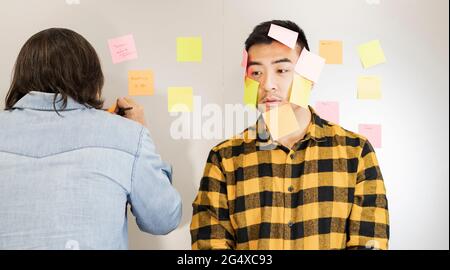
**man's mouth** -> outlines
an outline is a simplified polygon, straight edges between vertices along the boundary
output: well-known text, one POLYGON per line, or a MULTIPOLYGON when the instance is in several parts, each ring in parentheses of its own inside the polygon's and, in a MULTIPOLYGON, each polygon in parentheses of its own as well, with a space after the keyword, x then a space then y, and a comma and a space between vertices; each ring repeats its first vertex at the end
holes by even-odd
POLYGON ((267 105, 270 106, 279 105, 277 104, 281 103, 282 100, 277 98, 266 98, 262 101, 267 105))

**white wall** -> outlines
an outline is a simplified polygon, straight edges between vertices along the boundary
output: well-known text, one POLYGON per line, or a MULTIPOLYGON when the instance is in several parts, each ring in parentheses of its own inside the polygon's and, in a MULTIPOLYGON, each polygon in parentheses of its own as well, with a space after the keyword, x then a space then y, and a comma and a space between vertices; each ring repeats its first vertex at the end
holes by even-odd
POLYGON ((13 65, 21 46, 32 34, 49 27, 71 28, 84 36, 94 45, 102 60, 106 81, 104 92, 108 106, 119 96, 127 95, 127 69, 154 69, 156 96, 136 98, 146 107, 146 113, 154 139, 162 156, 174 166, 174 184, 181 193, 184 202, 182 223, 178 229, 167 236, 155 237, 139 232, 134 221, 130 221, 130 249, 190 249, 189 225, 192 211, 191 203, 195 196, 209 149, 221 140, 172 140, 169 133, 170 125, 176 118, 167 112, 166 89, 170 86, 192 86, 196 96, 201 96, 203 104, 214 103, 220 105, 240 103, 242 95, 240 60, 244 41, 255 25, 263 21, 273 19, 289 19, 295 21, 304 29, 313 52, 318 52, 318 41, 324 39, 344 40, 344 65, 327 65, 313 93, 312 104, 320 100, 339 101, 341 110, 341 126, 357 132, 358 123, 381 123, 383 127, 383 148, 376 150, 388 192, 391 223, 391 249, 449 249, 449 193, 448 62, 448 4, 448 0, 380 0, 380 5, 370 5, 364 0, 131 0, 80 0, 80 5, 67 5, 64 0, 1 0, 0 17, 1 48, 0 53, 0 107, 4 106, 4 98, 8 89, 13 65), (107 46, 107 39, 131 33, 135 36, 139 56, 137 60, 113 65, 107 46), (176 63, 176 38, 180 36, 203 36, 203 63, 176 63), (355 46, 373 39, 380 39, 388 63, 365 70, 361 67, 355 46), (383 98, 377 102, 356 100, 356 80, 358 75, 377 75, 382 77, 383 98))

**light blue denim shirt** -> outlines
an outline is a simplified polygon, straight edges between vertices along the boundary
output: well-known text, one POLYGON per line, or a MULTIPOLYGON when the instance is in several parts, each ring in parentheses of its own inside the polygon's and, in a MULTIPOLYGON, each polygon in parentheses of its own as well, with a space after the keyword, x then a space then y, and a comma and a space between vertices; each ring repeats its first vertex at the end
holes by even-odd
MULTIPOLYGON (((138 123, 103 111, 85 107, 69 98, 66 109, 60 112, 60 117, 53 109, 53 94, 37 92, 31 92, 18 101, 13 110, 0 112, 0 249, 128 249, 127 206, 130 202, 132 212, 140 229, 151 234, 161 235, 169 233, 177 227, 181 218, 181 202, 180 195, 171 184, 171 167, 164 163, 156 152, 148 130, 138 123)), ((61 109, 61 101, 55 107, 61 109)))

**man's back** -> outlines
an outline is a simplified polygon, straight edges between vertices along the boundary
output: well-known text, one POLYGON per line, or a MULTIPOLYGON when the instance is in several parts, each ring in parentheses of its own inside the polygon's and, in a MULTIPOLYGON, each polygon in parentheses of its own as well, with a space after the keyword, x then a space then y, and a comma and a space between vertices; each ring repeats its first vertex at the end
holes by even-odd
POLYGON ((130 202, 139 226, 142 230, 156 234, 165 234, 177 227, 181 214, 181 202, 178 194, 170 184, 171 168, 162 161, 154 151, 154 147, 147 130, 142 126, 134 122, 99 110, 88 109, 70 99, 66 109, 58 114, 52 110, 49 101, 53 101, 53 95, 33 92, 18 102, 17 109, 0 113, 0 161, 0 249, 63 249, 67 246, 83 249, 126 249, 128 245, 127 234, 126 205, 130 202))

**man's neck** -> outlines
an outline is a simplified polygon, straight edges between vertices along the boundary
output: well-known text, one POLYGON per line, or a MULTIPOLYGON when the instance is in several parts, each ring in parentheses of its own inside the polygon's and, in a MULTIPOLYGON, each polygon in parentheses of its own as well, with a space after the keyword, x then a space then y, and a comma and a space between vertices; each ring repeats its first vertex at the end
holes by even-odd
POLYGON ((279 140, 280 143, 287 147, 291 149, 294 145, 297 142, 302 139, 303 139, 306 134, 308 128, 311 121, 312 116, 311 112, 308 108, 304 108, 299 106, 295 106, 293 109, 299 126, 299 130, 291 134, 280 139, 279 140))

